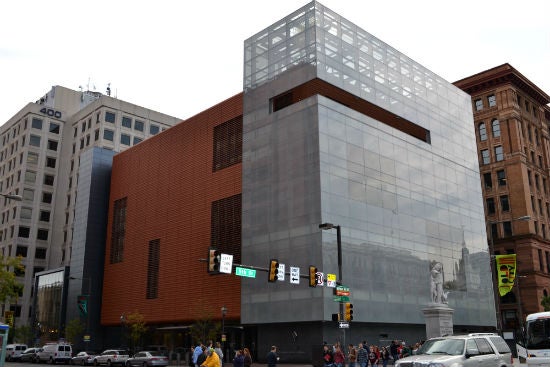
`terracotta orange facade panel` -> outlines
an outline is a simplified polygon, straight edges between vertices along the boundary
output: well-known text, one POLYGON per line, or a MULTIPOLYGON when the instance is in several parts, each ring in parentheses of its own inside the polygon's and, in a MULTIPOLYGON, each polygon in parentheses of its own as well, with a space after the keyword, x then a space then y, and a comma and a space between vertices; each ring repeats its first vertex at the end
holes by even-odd
POLYGON ((207 317, 218 318, 221 305, 228 307, 227 319, 238 319, 240 314, 240 279, 232 275, 207 275, 205 263, 198 260, 206 257, 210 243, 212 202, 241 193, 241 162, 216 172, 212 171, 214 127, 242 115, 242 93, 231 98, 114 157, 111 184, 109 216, 106 244, 104 283, 101 318, 103 325, 119 325, 121 315, 137 311, 144 315, 147 323, 192 323, 197 319, 207 317), (127 198, 127 206, 122 261, 111 264, 110 260, 113 213, 113 202, 122 198, 127 198), (147 271, 149 242, 158 239, 160 243, 158 298, 147 300, 147 271))

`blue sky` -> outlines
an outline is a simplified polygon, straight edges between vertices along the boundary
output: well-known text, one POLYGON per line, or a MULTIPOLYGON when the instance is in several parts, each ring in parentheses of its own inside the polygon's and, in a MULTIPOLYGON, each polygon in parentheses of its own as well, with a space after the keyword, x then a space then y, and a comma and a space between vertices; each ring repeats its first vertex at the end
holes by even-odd
MULTIPOLYGON (((242 91, 243 49, 244 40, 309 2, 289 0, 185 1, 166 0, 156 1, 98 0, 87 2, 70 0, 44 1, 7 1, 0 7, 0 124, 4 123, 29 102, 37 100, 55 84, 78 90, 79 86, 104 93, 108 82, 117 98, 184 119, 242 91)), ((550 1, 543 0, 425 1, 395 0, 391 2, 360 0, 320 0, 323 4, 451 82, 507 62, 550 95, 550 1)))

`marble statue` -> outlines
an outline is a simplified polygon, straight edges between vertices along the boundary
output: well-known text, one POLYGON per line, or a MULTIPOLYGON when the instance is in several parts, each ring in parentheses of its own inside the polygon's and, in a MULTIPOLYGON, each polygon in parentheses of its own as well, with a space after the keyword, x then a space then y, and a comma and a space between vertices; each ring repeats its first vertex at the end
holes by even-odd
POLYGON ((443 265, 439 262, 435 262, 432 266, 430 273, 431 273, 431 295, 433 303, 446 303, 447 298, 447 294, 444 294, 443 289, 443 265))

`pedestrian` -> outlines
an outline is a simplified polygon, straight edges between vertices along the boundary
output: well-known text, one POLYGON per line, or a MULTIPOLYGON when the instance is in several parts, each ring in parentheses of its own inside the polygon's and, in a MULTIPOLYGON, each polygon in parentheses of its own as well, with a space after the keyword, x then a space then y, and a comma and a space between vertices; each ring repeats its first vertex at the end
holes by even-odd
POLYGON ((233 360, 233 367, 244 367, 244 352, 241 350, 237 350, 235 354, 235 358, 233 360))
POLYGON ((205 361, 207 357, 206 351, 206 347, 204 345, 200 345, 200 347, 196 347, 200 350, 200 353, 198 357, 197 356, 197 361, 196 363, 197 367, 200 367, 205 361))
POLYGON ((324 345, 323 348, 323 356, 324 366, 327 367, 332 367, 334 362, 334 357, 333 353, 331 349, 328 345, 324 345))
POLYGON ((387 367, 388 362, 390 358, 390 353, 387 348, 388 347, 383 346, 380 353, 380 359, 382 360, 383 366, 383 367, 387 367))
POLYGON ((399 355, 398 350, 398 345, 396 340, 394 340, 391 342, 390 349, 390 353, 392 357, 393 361, 394 365, 399 358, 398 355, 399 355))
POLYGON ((407 346, 405 342, 403 340, 402 344, 402 348, 401 352, 402 358, 403 358, 407 357, 411 355, 411 348, 407 346))
POLYGON ((221 348, 221 344, 220 342, 216 342, 215 347, 214 349, 216 353, 217 353, 220 360, 220 366, 218 367, 223 367, 223 358, 224 356, 221 348))
POLYGON ((267 356, 267 363, 268 367, 276 367, 277 362, 279 359, 279 358, 276 352, 277 351, 277 347, 276 346, 272 346, 270 351, 267 356))
POLYGON ((203 346, 201 342, 199 342, 195 348, 193 352, 192 359, 193 363, 195 366, 196 367, 200 367, 200 363, 197 362, 198 357, 204 353, 204 349, 202 348, 203 346))
POLYGON ((206 353, 207 355, 206 359, 201 365, 201 367, 219 367, 220 363, 219 357, 218 355, 213 348, 208 348, 206 353))
POLYGON ((377 353, 375 351, 374 346, 370 346, 368 356, 369 367, 377 367, 379 358, 378 357, 377 353))
POLYGON ((244 367, 251 367, 252 363, 252 358, 249 349, 245 347, 243 350, 244 362, 244 367))
POLYGON ((340 345, 338 344, 335 349, 333 356, 334 365, 337 367, 343 367, 345 362, 345 356, 342 351, 340 345))
POLYGON ((350 343, 348 347, 348 353, 349 367, 355 367, 357 358, 357 352, 353 344, 350 343))
POLYGON ((367 365, 368 359, 368 355, 367 351, 364 347, 362 343, 359 343, 357 350, 357 357, 356 361, 359 366, 360 367, 366 367, 367 365))

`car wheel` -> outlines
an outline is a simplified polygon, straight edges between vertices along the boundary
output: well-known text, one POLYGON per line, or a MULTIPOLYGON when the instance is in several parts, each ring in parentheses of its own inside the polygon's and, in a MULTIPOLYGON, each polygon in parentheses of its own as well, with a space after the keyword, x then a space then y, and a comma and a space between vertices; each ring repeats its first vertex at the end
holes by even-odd
POLYGON ((97 360, 96 359, 93 361, 93 365, 95 366, 98 366, 99 364, 97 360))
POLYGON ((85 359, 82 359, 81 364, 82 365, 84 366, 86 363, 85 359))
POLYGON ((111 367, 111 360, 107 360, 106 366, 109 367, 111 367))

